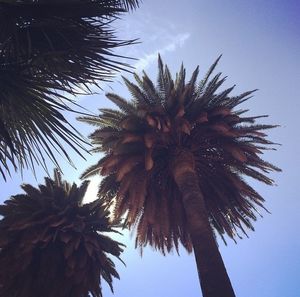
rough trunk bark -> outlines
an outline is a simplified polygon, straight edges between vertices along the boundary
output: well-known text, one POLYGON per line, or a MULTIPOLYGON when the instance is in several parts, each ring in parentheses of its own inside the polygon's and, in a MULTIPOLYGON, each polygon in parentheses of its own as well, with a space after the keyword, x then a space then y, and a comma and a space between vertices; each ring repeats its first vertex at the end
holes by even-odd
POLYGON ((198 179, 195 170, 193 155, 182 151, 174 160, 174 166, 173 170, 174 174, 174 178, 181 192, 186 214, 188 221, 189 230, 194 250, 200 283, 203 295, 203 297, 235 297, 234 292, 223 261, 214 238, 213 232, 209 223, 208 215, 202 193, 198 183, 198 179))

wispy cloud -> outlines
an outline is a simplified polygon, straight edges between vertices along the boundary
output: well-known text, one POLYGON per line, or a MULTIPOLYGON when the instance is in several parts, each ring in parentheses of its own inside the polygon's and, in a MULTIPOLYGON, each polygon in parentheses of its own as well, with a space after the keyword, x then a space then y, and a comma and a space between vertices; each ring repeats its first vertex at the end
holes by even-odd
MULTIPOLYGON (((155 31, 157 32, 155 35, 153 30, 148 35, 152 36, 150 41, 148 37, 148 39, 142 43, 144 50, 135 49, 134 47, 129 49, 131 52, 135 50, 135 57, 142 57, 132 66, 136 69, 133 70, 138 73, 146 69, 153 63, 157 62, 157 57, 159 53, 163 55, 167 53, 173 52, 177 49, 183 47, 185 43, 190 37, 190 33, 184 33, 176 34, 172 35, 174 30, 168 27, 163 30, 155 31), (142 52, 147 52, 146 48, 151 53, 142 55, 142 52), (158 44, 158 49, 153 48, 153 44, 158 44), (149 50, 150 46, 152 49, 149 50)), ((103 83, 99 85, 101 85, 102 91, 99 93, 104 93, 108 92, 112 90, 112 83, 103 83)), ((75 99, 77 103, 89 97, 84 95, 82 96, 72 97, 70 94, 70 98, 75 99)), ((99 92, 99 89, 92 85, 88 85, 91 91, 96 93, 99 92)), ((117 82, 121 75, 120 73, 115 76, 114 82, 117 82)), ((130 53, 125 51, 124 53, 120 53, 126 56, 134 56, 130 53)), ((128 50, 128 48, 125 49, 128 50)))
POLYGON ((147 54, 137 62, 134 66, 136 68, 136 72, 140 72, 142 70, 146 69, 151 63, 155 62, 159 53, 162 55, 168 52, 172 52, 176 50, 178 48, 182 47, 186 41, 190 37, 190 33, 182 33, 184 34, 179 34, 172 38, 171 42, 162 48, 159 49, 149 54, 147 54))

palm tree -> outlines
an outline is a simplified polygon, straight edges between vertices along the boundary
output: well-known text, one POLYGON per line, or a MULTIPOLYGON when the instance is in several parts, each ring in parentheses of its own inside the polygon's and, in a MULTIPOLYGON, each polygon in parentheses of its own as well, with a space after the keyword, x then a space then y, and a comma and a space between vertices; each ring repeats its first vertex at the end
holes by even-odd
POLYGON ((235 110, 236 106, 248 99, 254 91, 249 91, 236 96, 229 96, 234 87, 218 91, 225 80, 220 73, 210 78, 220 58, 212 65, 204 79, 197 83, 198 67, 194 71, 190 80, 185 83, 185 70, 182 66, 174 81, 167 66, 164 66, 159 56, 159 73, 156 87, 144 71, 142 78, 135 74, 136 84, 124 79, 125 83, 131 94, 133 100, 127 101, 118 95, 109 93, 107 97, 118 106, 120 110, 108 109, 100 109, 100 116, 79 118, 84 122, 97 126, 96 130, 90 137, 94 146, 93 152, 103 152, 104 156, 98 163, 90 167, 82 174, 83 179, 100 173, 104 176, 98 194, 106 199, 115 201, 115 216, 125 218, 125 223, 129 228, 137 227, 136 246, 144 247, 147 243, 165 253, 174 247, 178 249, 179 241, 190 252, 194 250, 203 297, 232 297, 234 293, 217 245, 215 231, 223 238, 226 233, 232 240, 247 228, 253 229, 251 221, 256 220, 257 207, 263 207, 263 199, 242 177, 246 175, 270 185, 274 182, 264 174, 272 170, 279 171, 277 167, 261 159, 259 155, 271 144, 262 131, 276 126, 270 125, 255 124, 256 119, 267 116, 244 116, 245 110, 235 110))
POLYGON ((2 218, 0 222, 0 296, 39 297, 86 297, 90 296, 102 297, 101 288, 101 277, 105 280, 112 289, 112 277, 119 277, 113 261, 107 256, 111 255, 119 258, 122 251, 121 244, 113 240, 105 234, 109 232, 118 232, 113 229, 119 225, 117 221, 110 221, 108 204, 99 199, 89 204, 81 204, 89 182, 83 182, 79 188, 76 184, 72 185, 62 180, 59 171, 55 170, 54 179, 46 178, 45 183, 37 188, 27 184, 21 187, 26 193, 14 196, 0 205, 0 214, 2 218))
POLYGON ((40 164, 46 167, 45 156, 49 157, 58 168, 59 165, 54 154, 55 149, 70 161, 69 155, 64 148, 66 143, 78 153, 85 150, 85 142, 82 137, 66 120, 61 111, 74 111, 70 106, 72 101, 65 96, 68 94, 75 95, 79 93, 91 93, 90 86, 97 85, 99 81, 110 81, 115 72, 128 67, 113 50, 118 47, 133 44, 135 40, 123 41, 116 38, 115 33, 111 27, 111 22, 121 14, 138 6, 139 0, 58 0, 29 1, 21 0, 0 0, 0 104, 0 172, 4 179, 11 172, 12 167, 16 170, 30 167, 34 169, 34 164, 40 164))

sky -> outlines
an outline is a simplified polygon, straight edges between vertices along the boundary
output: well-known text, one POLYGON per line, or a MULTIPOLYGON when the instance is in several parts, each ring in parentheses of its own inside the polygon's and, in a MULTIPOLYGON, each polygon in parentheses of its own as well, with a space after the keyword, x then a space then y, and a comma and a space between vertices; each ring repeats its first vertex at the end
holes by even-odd
MULTIPOLYGON (((249 231, 249 238, 238 240, 237 244, 228 240, 227 247, 219 240, 219 248, 237 296, 242 297, 300 297, 300 230, 300 208, 298 172, 300 161, 300 132, 296 121, 300 111, 300 94, 299 90, 300 78, 300 32, 300 1, 226 0, 163 0, 144 0, 139 9, 122 17, 115 25, 119 37, 125 39, 139 38, 141 43, 120 49, 118 53, 138 59, 129 61, 140 73, 144 68, 152 80, 156 80, 157 72, 157 54, 160 53, 164 62, 168 64, 174 76, 183 61, 187 71, 187 78, 199 64, 201 77, 216 58, 223 54, 217 69, 227 76, 226 86, 237 85, 234 93, 238 94, 246 90, 259 89, 251 100, 243 103, 243 107, 250 110, 248 115, 270 114, 264 123, 278 124, 282 126, 269 132, 269 138, 281 144, 276 152, 270 151, 265 154, 265 159, 282 168, 283 172, 269 175, 276 180, 276 186, 270 187, 250 181, 255 188, 266 200, 265 205, 271 213, 262 212, 263 218, 254 223, 255 232, 249 231)), ((165 257, 150 248, 146 248, 141 258, 139 250, 134 249, 134 234, 126 232, 119 240, 127 245, 122 257, 127 267, 115 260, 122 280, 114 280, 114 295, 103 285, 103 296, 128 297, 191 297, 202 296, 199 284, 194 257, 181 249, 179 257, 175 252, 165 257)), ((129 99, 130 96, 118 74, 113 83, 102 84, 103 90, 96 95, 77 98, 78 102, 95 114, 99 108, 114 106, 103 96, 105 92, 112 91, 129 99)), ((0 202, 21 191, 19 185, 24 182, 33 184, 42 183, 45 173, 39 168, 35 179, 30 171, 24 171, 23 179, 17 172, 5 183, 1 181, 1 195, 0 202)), ((78 169, 73 169, 66 161, 60 160, 65 179, 77 182, 83 170, 97 161, 101 156, 86 156, 86 161, 74 155, 73 159, 78 169)), ((75 115, 67 115, 68 119, 86 136, 94 129, 75 120, 75 115)), ((92 182, 87 194, 87 200, 94 199, 99 178, 95 178, 92 182)), ((132 74, 123 72, 122 74, 132 80, 132 74)))

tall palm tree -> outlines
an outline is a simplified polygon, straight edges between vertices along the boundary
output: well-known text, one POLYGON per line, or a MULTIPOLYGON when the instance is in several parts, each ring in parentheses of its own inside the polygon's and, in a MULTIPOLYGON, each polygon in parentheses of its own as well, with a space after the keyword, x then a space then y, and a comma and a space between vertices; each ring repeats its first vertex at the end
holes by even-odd
POLYGON ((66 120, 61 111, 74 111, 70 106, 72 102, 65 94, 91 93, 90 85, 97 85, 99 81, 105 81, 110 80, 115 71, 129 68, 113 50, 118 47, 132 44, 135 40, 123 41, 117 39, 114 31, 111 27, 111 22, 122 13, 138 6, 139 0, 38 0, 0 0, 0 150, 0 172, 4 179, 11 169, 33 167, 37 163, 46 166, 45 156, 49 157, 59 167, 53 152, 56 150, 70 159, 64 147, 67 144, 78 152, 84 150, 85 144, 81 136, 66 120))
POLYGON ((105 280, 113 290, 112 277, 120 278, 109 255, 119 258, 122 251, 122 245, 105 235, 109 232, 118 232, 113 228, 119 226, 117 221, 112 222, 109 215, 108 204, 99 199, 89 204, 81 204, 89 182, 83 182, 79 188, 76 184, 72 185, 62 180, 59 171, 55 170, 54 179, 46 178, 45 183, 37 188, 27 184, 21 187, 26 193, 14 196, 0 205, 0 213, 2 217, 0 221, 0 296, 13 297, 13 296, 26 297, 30 296, 35 297, 86 297, 90 296, 102 297, 101 288, 101 277, 105 280))
POLYGON ((234 293, 218 248, 214 232, 219 233, 224 240, 224 233, 233 239, 247 228, 253 229, 251 221, 256 220, 257 207, 263 207, 263 198, 244 180, 243 174, 270 185, 274 182, 264 174, 272 170, 279 171, 277 167, 261 159, 260 155, 271 143, 262 131, 276 126, 255 124, 256 119, 266 116, 244 116, 245 110, 236 110, 236 106, 248 99, 254 91, 249 91, 237 96, 229 96, 234 87, 218 92, 225 80, 220 73, 210 78, 220 58, 212 65, 204 79, 197 83, 198 67, 194 71, 190 80, 185 83, 185 70, 182 66, 174 81, 167 66, 158 58, 159 73, 156 87, 145 72, 142 78, 135 74, 136 84, 124 79, 125 83, 131 94, 133 100, 127 101, 118 95, 109 93, 107 97, 118 106, 120 110, 108 109, 100 109, 100 116, 80 118, 84 122, 97 126, 96 130, 90 137, 94 146, 93 152, 103 152, 104 156, 98 163, 90 167, 82 174, 83 179, 100 173, 104 176, 98 194, 109 200, 115 200, 115 216, 120 217, 124 216, 126 225, 137 228, 136 245, 142 248, 148 243, 164 253, 174 248, 178 249, 179 241, 190 252, 194 250, 203 297, 232 297, 234 293))

